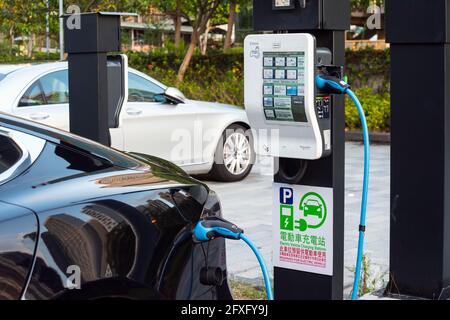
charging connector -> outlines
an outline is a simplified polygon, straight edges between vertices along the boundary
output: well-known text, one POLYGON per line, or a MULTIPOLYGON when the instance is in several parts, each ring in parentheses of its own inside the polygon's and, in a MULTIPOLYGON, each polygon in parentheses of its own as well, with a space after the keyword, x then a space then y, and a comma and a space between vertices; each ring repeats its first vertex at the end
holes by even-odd
MULTIPOLYGON (((244 235, 244 231, 236 226, 236 225, 221 218, 215 217, 207 217, 197 223, 193 232, 193 240, 197 243, 210 241, 220 237, 233 240, 243 240, 252 250, 257 258, 261 268, 263 275, 268 298, 268 300, 273 300, 273 294, 268 270, 265 262, 260 252, 250 239, 244 235)), ((203 272, 203 279, 209 283, 218 283, 221 279, 217 278, 217 271, 204 269, 203 272)))
POLYGON ((316 76, 316 86, 320 89, 325 90, 330 94, 345 94, 350 87, 350 85, 344 81, 336 77, 328 75, 320 75, 316 76))
POLYGON ((241 235, 244 231, 233 224, 221 218, 217 217, 209 217, 199 222, 194 230, 193 238, 194 242, 204 242, 212 240, 216 238, 220 237, 233 240, 239 240, 241 235))

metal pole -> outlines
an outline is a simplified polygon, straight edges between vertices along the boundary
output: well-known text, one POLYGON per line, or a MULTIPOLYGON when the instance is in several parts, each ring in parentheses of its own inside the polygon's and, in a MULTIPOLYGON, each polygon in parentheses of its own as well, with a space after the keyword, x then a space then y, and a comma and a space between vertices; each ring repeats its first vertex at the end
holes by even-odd
POLYGON ((49 24, 49 2, 50 1, 46 0, 46 10, 47 8, 46 17, 46 52, 48 56, 50 50, 50 46, 49 31, 50 33, 49 24))
POLYGON ((59 4, 60 28, 59 43, 60 41, 60 59, 61 61, 64 60, 64 21, 62 17, 64 13, 64 7, 63 0, 59 0, 59 4))
POLYGON ((386 5, 386 31, 387 41, 391 46, 391 186, 390 239, 390 281, 387 289, 388 293, 431 299, 450 299, 450 128, 450 35, 449 30, 450 12, 448 12, 449 0, 387 0, 386 5), (418 86, 412 85, 411 79, 427 79, 418 86))
POLYGON ((80 23, 84 27, 79 29, 69 27, 66 23, 69 17, 65 16, 64 20, 65 40, 65 48, 68 55, 70 103, 69 102, 70 128, 71 132, 106 145, 110 145, 108 101, 113 101, 113 97, 116 93, 109 90, 108 79, 107 52, 120 52, 120 14, 112 13, 107 14, 97 13, 87 13, 80 16, 80 23))

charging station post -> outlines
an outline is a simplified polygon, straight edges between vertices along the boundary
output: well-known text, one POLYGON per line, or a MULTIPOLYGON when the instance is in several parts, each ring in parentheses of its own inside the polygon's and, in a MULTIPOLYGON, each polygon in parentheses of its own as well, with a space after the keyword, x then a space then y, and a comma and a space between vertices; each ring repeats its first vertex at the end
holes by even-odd
POLYGON ((120 30, 120 13, 100 13, 86 13, 64 16, 64 33, 65 49, 68 54, 69 70, 69 85, 70 99, 69 103, 70 117, 70 131, 74 133, 106 145, 110 145, 108 102, 109 97, 108 92, 107 53, 121 51, 120 30), (68 19, 79 19, 77 23, 70 23, 68 19))
POLYGON ((387 40, 391 45, 391 213, 390 248, 390 280, 387 289, 388 293, 413 296, 432 299, 448 299, 450 295, 450 155, 450 21, 450 0, 386 0, 386 24, 387 40))
MULTIPOLYGON (((314 36, 314 48, 318 48, 313 60, 303 57, 310 48, 306 40, 294 50, 284 51, 282 41, 289 42, 289 37, 280 35, 280 40, 259 41, 257 37, 247 40, 246 58, 258 58, 263 70, 252 74, 265 78, 260 88, 256 88, 256 92, 261 92, 260 103, 264 118, 260 120, 250 112, 248 117, 270 129, 279 122, 280 131, 287 133, 286 125, 294 126, 297 136, 288 133, 290 141, 297 141, 297 150, 306 156, 293 158, 282 156, 288 152, 280 152, 278 171, 275 175, 274 193, 276 201, 274 211, 274 278, 275 298, 279 300, 343 300, 344 246, 344 212, 345 134, 344 96, 336 95, 321 96, 314 86, 312 101, 314 106, 311 113, 311 103, 307 92, 301 92, 302 88, 306 91, 309 85, 302 82, 299 75, 305 77, 304 81, 310 83, 311 71, 301 71, 311 66, 304 64, 305 60, 314 64, 313 73, 324 48, 324 60, 330 55, 329 62, 341 77, 345 59, 345 32, 350 26, 350 4, 348 0, 318 0, 300 1, 254 0, 254 31, 272 31, 276 33, 303 32, 314 36), (302 145, 301 139, 319 139, 321 152, 313 152, 312 144, 302 145), (291 86, 298 86, 293 92, 291 86), (296 220, 300 211, 302 217, 296 220), (295 70, 297 77, 291 76, 295 70)), ((248 96, 246 87, 246 107, 252 104, 254 95, 251 91, 248 96)), ((299 35, 296 42, 309 37, 299 35)), ((290 149, 287 145, 279 149, 290 149)))

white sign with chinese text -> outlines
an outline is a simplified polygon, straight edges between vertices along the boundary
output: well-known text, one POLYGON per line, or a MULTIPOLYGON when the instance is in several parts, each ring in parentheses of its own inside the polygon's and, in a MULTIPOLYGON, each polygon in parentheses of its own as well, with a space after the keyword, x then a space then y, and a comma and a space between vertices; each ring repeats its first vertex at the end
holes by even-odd
POLYGON ((333 188, 326 188, 296 185, 274 184, 274 208, 273 219, 274 231, 273 256, 274 266, 283 268, 332 276, 333 272, 333 188))

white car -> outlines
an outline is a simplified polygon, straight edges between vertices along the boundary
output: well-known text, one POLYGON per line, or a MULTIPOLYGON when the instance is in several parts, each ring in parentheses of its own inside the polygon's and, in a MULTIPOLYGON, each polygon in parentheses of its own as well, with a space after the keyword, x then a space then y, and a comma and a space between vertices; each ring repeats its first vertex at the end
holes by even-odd
MULTIPOLYGON (((122 108, 118 128, 110 129, 111 139, 111 146, 119 150, 149 154, 174 162, 190 174, 207 174, 210 178, 222 181, 238 181, 243 179, 250 173, 254 159, 254 152, 251 140, 246 131, 250 128, 245 111, 235 106, 216 103, 188 100, 177 90, 166 86, 145 74, 129 67, 128 78, 128 100, 122 108), (183 103, 173 103, 166 97, 169 92, 178 94, 183 103)), ((69 131, 69 119, 68 66, 66 61, 34 65, 0 66, 0 111, 69 131)))

